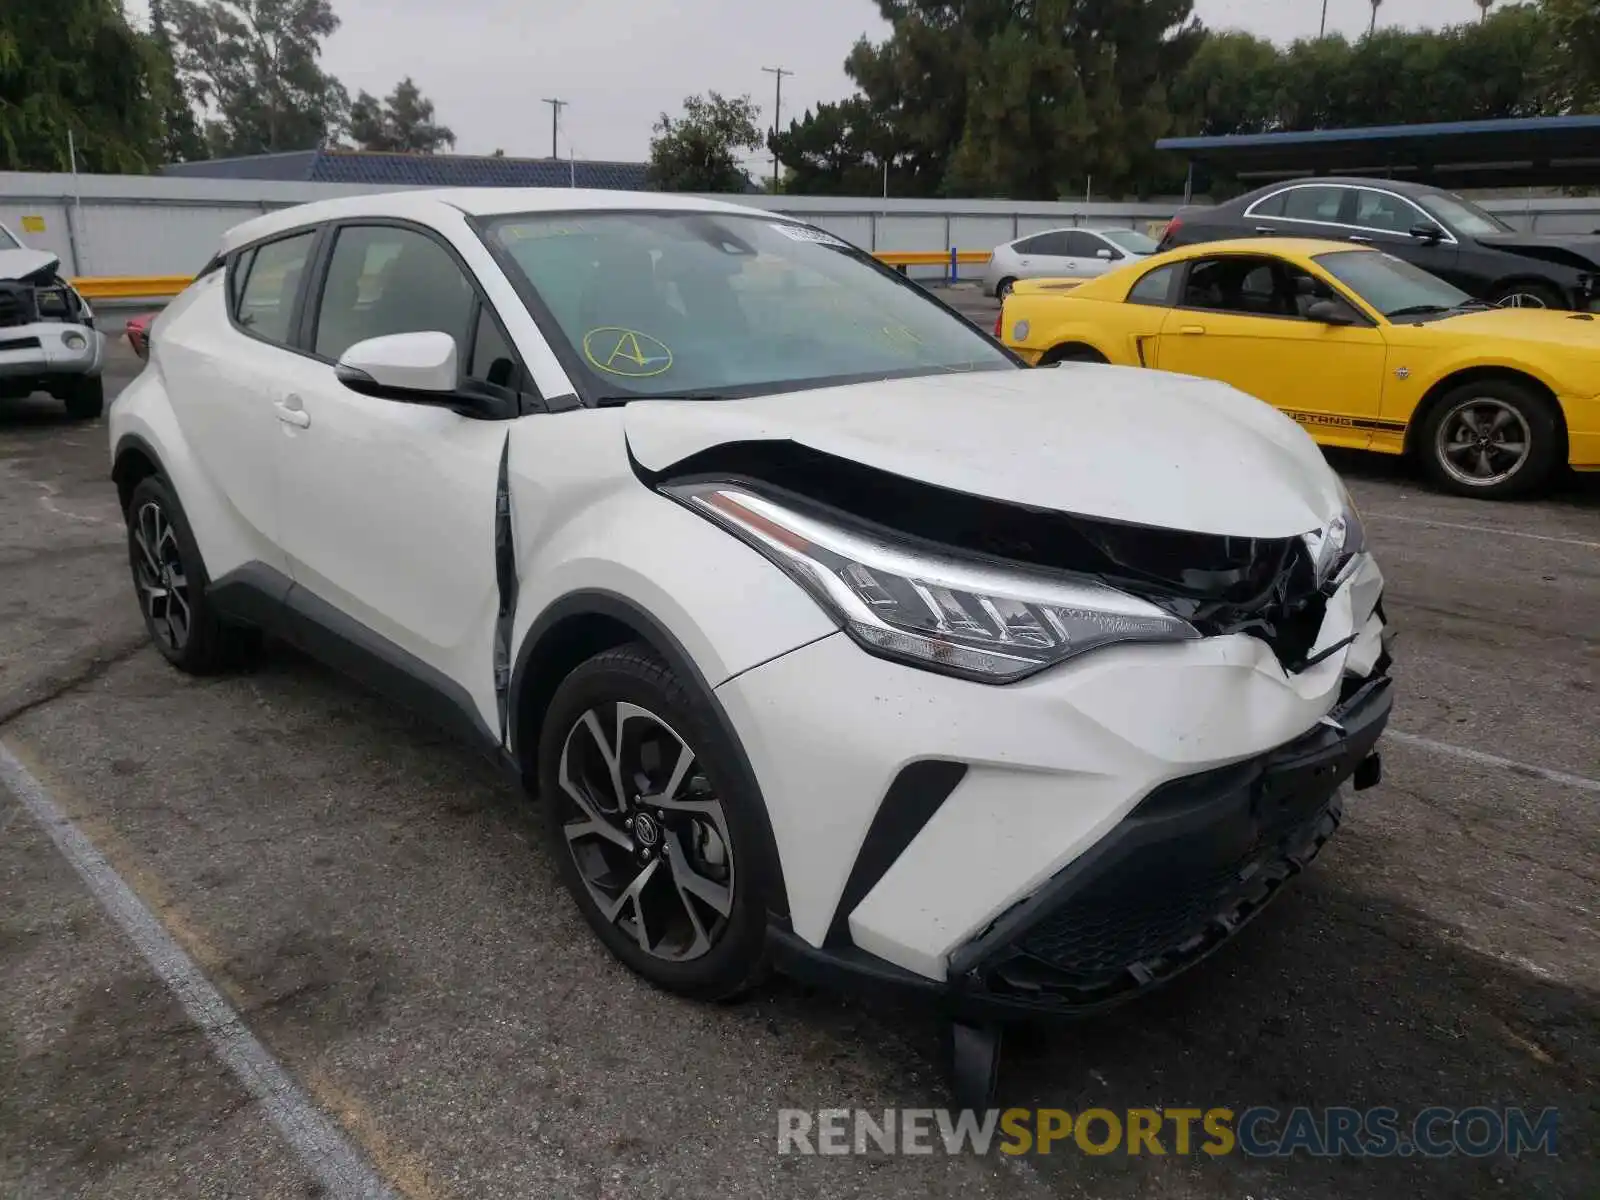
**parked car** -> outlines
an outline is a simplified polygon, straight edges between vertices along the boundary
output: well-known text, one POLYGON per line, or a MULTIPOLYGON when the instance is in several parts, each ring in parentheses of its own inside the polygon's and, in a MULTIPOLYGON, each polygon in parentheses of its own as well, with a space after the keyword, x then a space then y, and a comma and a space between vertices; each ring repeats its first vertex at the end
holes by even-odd
POLYGON ((1600 284, 1600 236, 1589 234, 1537 234, 1521 232, 1460 195, 1423 185, 1382 179, 1328 178, 1271 184, 1214 207, 1189 207, 1177 212, 1160 240, 1160 249, 1252 235, 1286 236, 1336 239, 1380 248, 1437 276, 1472 296, 1498 305, 1583 310, 1593 307, 1600 284))
POLYGON ((984 272, 984 286, 987 293, 1003 299, 1015 282, 1022 279, 1057 277, 1085 278, 1099 275, 1130 259, 1146 256, 1157 249, 1157 242, 1145 234, 1129 228, 1063 228, 1036 233, 998 246, 992 252, 984 272))
POLYGON ((1494 499, 1537 490, 1564 461, 1581 470, 1600 470, 1600 387, 1593 372, 1600 330, 1594 315, 1495 308, 1394 255, 1344 242, 1260 237, 1187 246, 1066 291, 1045 282, 1021 284, 1004 305, 998 328, 1009 345, 1035 364, 1085 358, 1224 380, 1287 413, 1323 445, 1415 455, 1438 484, 1460 494, 1494 499))
POLYGON ((125 335, 130 345, 141 360, 148 360, 150 326, 153 321, 153 314, 140 314, 128 319, 125 328, 125 335))
POLYGON ((105 338, 95 329, 93 311, 81 295, 59 273, 59 258, 46 251, 28 249, 5 227, 0 225, 0 397, 24 397, 36 392, 47 392, 64 403, 69 416, 82 421, 100 417, 104 402, 102 375, 105 338))
POLYGON ((1342 483, 1296 424, 1229 386, 1130 371, 1037 372, 914 284, 824 231, 772 213, 661 193, 465 189, 342 198, 275 212, 234 228, 200 277, 165 311, 157 353, 111 407, 110 445, 138 603, 157 649, 181 671, 223 670, 265 630, 455 729, 543 799, 554 860, 576 904, 609 951, 653 984, 697 998, 727 998, 753 985, 768 964, 819 980, 868 982, 936 1003, 957 1020, 957 1096, 987 1106, 1001 1018, 1095 1011, 1172 977, 1216 948, 1312 857, 1339 825, 1344 784, 1370 785, 1391 703, 1380 573, 1342 483))

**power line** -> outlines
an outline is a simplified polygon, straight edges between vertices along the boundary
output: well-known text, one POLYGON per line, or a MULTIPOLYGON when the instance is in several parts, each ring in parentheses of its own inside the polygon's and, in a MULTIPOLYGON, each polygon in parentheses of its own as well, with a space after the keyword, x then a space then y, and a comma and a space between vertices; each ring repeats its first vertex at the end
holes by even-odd
POLYGON ((552 106, 552 148, 550 157, 554 159, 558 158, 557 141, 560 109, 568 105, 567 101, 557 98, 545 98, 542 102, 552 106))
MULTIPOLYGON (((772 124, 772 135, 775 140, 779 130, 779 121, 781 113, 781 90, 782 80, 785 75, 793 76, 794 72, 780 67, 762 67, 761 71, 775 75, 775 103, 772 124)), ((775 145, 773 151, 773 179, 772 189, 775 194, 778 190, 779 178, 779 160, 775 145)))

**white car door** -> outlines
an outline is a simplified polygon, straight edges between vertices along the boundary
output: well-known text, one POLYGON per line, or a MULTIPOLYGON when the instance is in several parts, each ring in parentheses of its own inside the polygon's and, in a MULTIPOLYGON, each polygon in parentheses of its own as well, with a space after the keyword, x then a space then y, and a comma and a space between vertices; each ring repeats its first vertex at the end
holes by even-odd
MULTIPOLYGON (((496 317, 456 253, 437 234, 406 224, 353 219, 329 231, 304 332, 305 349, 287 383, 280 439, 282 538, 300 605, 327 605, 313 615, 391 663, 392 670, 456 699, 485 732, 503 736, 502 698, 496 687, 497 521, 510 519, 499 506, 503 458, 517 393, 526 388, 526 376, 496 317), (334 362, 351 344, 371 337, 430 329, 455 335, 464 377, 495 385, 512 405, 505 420, 465 416, 446 408, 371 397, 346 388, 335 376, 334 362)), ((405 678, 385 680, 404 689, 405 678)))
POLYGON ((1022 278, 1046 278, 1070 275, 1070 261, 1067 255, 1067 231, 1055 230, 1034 235, 1017 244, 1020 260, 1022 278))
POLYGON ((1067 255, 1070 261, 1070 274, 1080 278, 1094 277, 1103 274, 1116 265, 1113 255, 1117 253, 1106 241, 1093 232, 1085 231, 1072 231, 1065 234, 1067 255))
POLYGON ((231 536, 212 539, 205 547, 213 579, 254 560, 283 573, 288 569, 281 547, 280 481, 274 448, 277 442, 276 404, 282 400, 281 377, 301 360, 290 347, 297 296, 317 232, 312 229, 289 234, 244 250, 226 272, 214 272, 185 293, 165 316, 164 329, 157 354, 171 404, 184 437, 225 506, 237 519, 227 523, 231 536))

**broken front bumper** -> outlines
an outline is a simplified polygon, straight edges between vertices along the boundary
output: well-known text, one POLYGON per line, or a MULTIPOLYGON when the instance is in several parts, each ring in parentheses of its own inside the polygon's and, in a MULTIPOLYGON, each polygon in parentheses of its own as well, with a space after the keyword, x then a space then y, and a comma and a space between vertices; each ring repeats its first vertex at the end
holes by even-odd
POLYGON ((1376 747, 1392 708, 1391 679, 1381 673, 1364 681, 1347 680, 1347 694, 1322 723, 1296 739, 1254 758, 1174 780, 1155 789, 1089 850, 951 955, 946 980, 930 980, 849 944, 815 947, 780 926, 771 931, 774 958, 787 972, 820 982, 923 997, 958 1020, 1085 1014, 1119 1003, 1165 981, 1212 953, 1261 910, 1282 884, 1305 867, 1337 828, 1343 812, 1339 791, 1349 781, 1358 789, 1377 783, 1379 764, 1376 747))
POLYGON ((73 323, 43 321, 26 325, 0 326, 0 382, 34 381, 42 387, 48 379, 69 376, 98 376, 103 371, 105 355, 105 337, 95 328, 73 323))

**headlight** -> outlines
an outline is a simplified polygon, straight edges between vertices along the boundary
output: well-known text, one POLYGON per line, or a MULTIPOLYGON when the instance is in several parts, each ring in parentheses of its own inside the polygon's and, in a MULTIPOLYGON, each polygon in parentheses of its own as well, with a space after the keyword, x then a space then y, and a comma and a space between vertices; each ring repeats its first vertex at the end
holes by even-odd
POLYGON ((1341 484, 1342 508, 1325 529, 1305 535, 1305 541, 1313 559, 1316 580, 1319 586, 1338 582, 1357 556, 1367 550, 1364 527, 1353 500, 1341 484))
POLYGON ((1094 580, 994 566, 917 547, 800 511, 734 483, 701 483, 667 487, 664 491, 748 542, 804 586, 862 647, 873 653, 953 675, 991 683, 1011 682, 1085 652, 1111 643, 1180 641, 1201 636, 1191 625, 1152 604, 1094 580))

